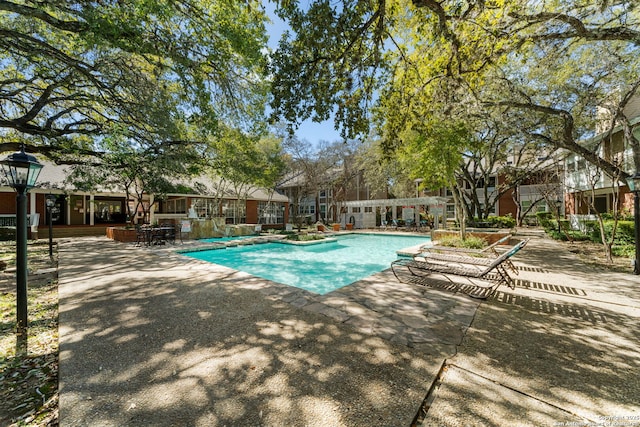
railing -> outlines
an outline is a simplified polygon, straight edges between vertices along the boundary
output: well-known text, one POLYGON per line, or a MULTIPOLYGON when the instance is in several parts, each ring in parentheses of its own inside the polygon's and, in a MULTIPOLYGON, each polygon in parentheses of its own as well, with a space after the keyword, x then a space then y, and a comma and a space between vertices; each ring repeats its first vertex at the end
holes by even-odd
MULTIPOLYGON (((17 226, 16 215, 12 214, 0 214, 0 227, 15 227, 17 226)), ((31 225, 32 224, 31 219, 32 219, 32 215, 28 214, 27 217, 27 224, 31 225)), ((33 218, 35 222, 39 220, 39 214, 35 214, 37 215, 37 216, 33 218)))
POLYGON ((16 215, 8 214, 0 214, 0 227, 16 227, 16 215))

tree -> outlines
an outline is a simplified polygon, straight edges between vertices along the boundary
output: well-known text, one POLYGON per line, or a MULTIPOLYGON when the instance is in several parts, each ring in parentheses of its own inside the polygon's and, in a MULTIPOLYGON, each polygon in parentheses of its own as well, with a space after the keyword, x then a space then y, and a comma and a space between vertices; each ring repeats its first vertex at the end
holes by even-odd
POLYGON ((329 206, 328 219, 334 222, 341 222, 340 216, 347 213, 344 203, 348 198, 349 191, 353 190, 352 186, 357 175, 361 173, 357 165, 354 148, 350 143, 337 142, 329 143, 325 143, 320 146, 318 153, 318 164, 322 171, 320 183, 320 188, 328 190, 331 195, 331 206, 329 206))
POLYGON ((283 147, 286 154, 286 174, 278 184, 280 188, 289 188, 290 205, 289 209, 290 219, 300 230, 306 219, 306 208, 311 198, 316 206, 316 214, 315 221, 319 221, 317 205, 317 194, 321 187, 321 179, 326 168, 318 161, 318 157, 308 141, 299 139, 282 128, 278 128, 278 133, 283 139, 283 147))
POLYGON ((107 190, 116 191, 125 191, 125 196, 128 222, 132 224, 136 221, 137 212, 142 211, 144 219, 148 219, 151 206, 145 203, 151 193, 155 196, 154 204, 167 193, 175 189, 173 181, 190 175, 189 165, 194 164, 197 159, 192 152, 192 158, 185 157, 187 152, 180 146, 168 147, 162 151, 154 152, 142 149, 133 141, 122 135, 114 134, 101 140, 100 148, 104 153, 99 162, 92 162, 90 158, 86 162, 79 161, 71 166, 71 172, 65 179, 76 188, 85 191, 107 190), (135 207, 130 205, 129 200, 135 200, 135 207))
MULTIPOLYGON (((282 15, 292 26, 295 36, 283 39, 274 61, 276 87, 273 105, 275 114, 296 123, 295 118, 317 117, 326 118, 333 105, 350 109, 350 115, 337 114, 337 124, 348 135, 366 132, 371 118, 387 150, 392 151, 405 143, 398 137, 418 117, 432 108, 458 119, 467 107, 479 104, 496 113, 508 109, 523 120, 519 129, 530 140, 534 139, 553 148, 563 148, 582 155, 590 162, 623 179, 628 175, 619 165, 582 146, 579 142, 591 135, 596 121, 596 107, 610 101, 611 92, 619 93, 618 108, 638 90, 640 8, 635 2, 624 0, 585 2, 506 0, 497 5, 482 1, 420 0, 391 2, 343 1, 340 6, 317 0, 303 11, 289 2, 282 2, 282 15), (306 88, 302 90, 295 84, 285 82, 293 76, 305 76, 306 88)), ((640 147, 632 135, 628 135, 636 170, 640 169, 640 147)), ((621 107, 613 120, 624 123, 621 107)))
POLYGON ((246 200, 249 194, 256 186, 266 188, 272 197, 276 183, 283 174, 285 165, 282 151, 281 140, 274 135, 266 135, 262 137, 247 134, 235 129, 228 129, 210 145, 209 157, 205 158, 206 164, 205 169, 212 179, 214 188, 208 191, 216 200, 215 212, 220 212, 222 200, 232 195, 241 200, 246 200))
POLYGON ((186 0, 153 2, 134 0, 125 2, 58 1, 52 2, 28 1, 24 2, 0 1, 0 101, 0 152, 12 149, 25 142, 29 151, 42 153, 59 163, 79 161, 77 156, 100 155, 99 140, 109 135, 124 132, 143 149, 162 150, 175 146, 205 141, 209 134, 215 134, 221 123, 257 131, 262 117, 266 91, 264 80, 265 17, 258 1, 239 2, 186 0))

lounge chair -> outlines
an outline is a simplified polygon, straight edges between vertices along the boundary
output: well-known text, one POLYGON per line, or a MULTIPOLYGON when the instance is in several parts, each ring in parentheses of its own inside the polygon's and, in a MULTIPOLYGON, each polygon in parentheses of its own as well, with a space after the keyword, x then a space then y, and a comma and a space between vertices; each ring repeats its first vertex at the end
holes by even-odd
MULTIPOLYGON (((462 248, 443 246, 424 246, 420 248, 421 252, 416 257, 428 258, 434 260, 439 260, 446 261, 450 260, 452 256, 464 257, 467 261, 466 263, 483 265, 487 265, 491 264, 485 260, 489 259, 495 259, 502 254, 495 249, 499 246, 507 242, 511 239, 512 235, 508 234, 492 244, 480 249, 462 248)), ((508 258, 505 263, 514 274, 518 274, 518 270, 508 258)), ((509 249, 513 246, 505 246, 509 249)))
MULTIPOLYGON (((453 284, 457 284, 449 277, 452 276, 469 280, 473 285, 467 293, 473 297, 482 298, 487 298, 502 284, 507 285, 514 290, 515 284, 505 268, 505 263, 514 255, 526 245, 529 239, 525 239, 513 246, 510 250, 493 259, 476 258, 472 259, 464 259, 469 257, 451 256, 447 261, 424 258, 418 261, 417 257, 396 260, 391 263, 392 271, 398 281, 404 281, 399 277, 400 270, 406 271, 414 278, 423 279, 428 276, 435 275, 443 276, 453 284), (490 285, 478 284, 471 279, 477 279, 490 285)), ((409 280, 409 281, 424 284, 420 281, 409 280)))

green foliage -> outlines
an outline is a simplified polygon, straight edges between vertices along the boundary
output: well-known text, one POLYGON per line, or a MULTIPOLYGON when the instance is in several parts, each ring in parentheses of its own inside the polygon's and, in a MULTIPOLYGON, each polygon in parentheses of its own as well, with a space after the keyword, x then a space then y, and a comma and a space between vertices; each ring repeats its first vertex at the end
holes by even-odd
POLYGON ((167 1, 132 0, 123 2, 0 2, 0 28, 4 34, 0 41, 0 85, 4 88, 0 97, 3 108, 0 114, 0 144, 14 141, 27 142, 31 152, 41 151, 54 160, 82 162, 78 155, 100 155, 104 139, 121 134, 140 151, 176 151, 180 146, 197 145, 216 133, 221 124, 256 131, 261 130, 266 98, 265 50, 267 38, 264 26, 265 16, 258 0, 240 2, 193 0, 167 1))
POLYGON ((276 52, 272 56, 272 70, 274 78, 272 88, 274 96, 271 103, 275 120, 283 119, 289 124, 297 125, 303 120, 311 118, 316 121, 323 121, 334 115, 344 137, 349 138, 368 133, 369 127, 367 111, 377 87, 376 73, 384 73, 385 59, 383 43, 387 35, 385 26, 394 21, 393 13, 384 2, 356 1, 346 3, 339 9, 327 1, 311 1, 301 8, 297 2, 282 2, 276 12, 291 26, 292 31, 285 33, 276 52))
POLYGON ((445 246, 462 248, 471 249, 480 249, 488 245, 488 242, 484 239, 479 237, 473 236, 468 236, 464 240, 457 236, 444 236, 438 239, 438 245, 445 246))
POLYGON ((590 240, 589 235, 577 230, 564 230, 558 233, 557 226, 554 228, 545 229, 546 233, 554 240, 567 241, 586 241, 590 240))
MULTIPOLYGON (((618 221, 614 242, 614 245, 633 245, 635 240, 634 231, 634 221, 618 221)), ((586 232, 592 241, 596 243, 602 243, 600 228, 597 221, 589 221, 585 223, 587 231, 586 232)), ((606 241, 610 241, 614 224, 614 220, 604 221, 604 229, 606 241)))
POLYGON ((633 245, 616 245, 612 246, 612 253, 614 256, 621 257, 625 257, 632 258, 632 260, 635 256, 635 245, 631 244, 633 245))
POLYGON ((456 171, 462 162, 462 154, 473 142, 473 138, 466 125, 462 122, 449 123, 440 121, 423 119, 420 123, 413 122, 411 128, 403 131, 400 137, 403 144, 398 151, 398 156, 400 163, 405 170, 409 171, 410 176, 424 178, 423 185, 431 189, 435 189, 453 185, 456 171))
POLYGON ((294 232, 285 232, 280 234, 286 234, 286 240, 299 241, 308 241, 323 240, 325 237, 321 235, 315 234, 302 234, 294 232))
MULTIPOLYGON (((505 216, 490 216, 480 222, 485 223, 484 228, 514 228, 516 224, 516 221, 510 214, 505 216)), ((469 226, 477 226, 480 221, 476 216, 473 221, 469 221, 469 226)))
MULTIPOLYGON (((554 229, 554 225, 552 221, 554 215, 550 212, 538 212, 537 211, 536 216, 538 220, 538 224, 544 228, 547 232, 554 229)), ((555 228, 557 231, 557 226, 555 228)))
MULTIPOLYGON (((414 163, 435 163, 437 168, 428 170, 434 186, 451 177, 448 171, 462 147, 444 141, 440 151, 430 150, 434 160, 422 158, 432 122, 448 124, 463 122, 475 141, 494 141, 499 145, 515 145, 514 158, 522 145, 547 156, 560 147, 578 153, 613 176, 619 168, 608 158, 601 158, 598 151, 589 151, 579 140, 592 136, 597 120, 597 107, 607 105, 614 111, 623 111, 625 102, 637 91, 637 78, 640 67, 640 15, 634 2, 622 0, 592 2, 503 0, 496 2, 448 0, 436 1, 401 0, 376 2, 355 0, 337 5, 325 0, 311 0, 302 7, 296 2, 280 2, 279 14, 291 25, 292 31, 283 38, 273 60, 274 94, 272 105, 275 116, 295 126, 305 118, 328 119, 337 104, 336 125, 345 136, 369 135, 369 124, 373 123, 389 158, 406 144, 406 162, 413 177, 414 163)), ((495 159, 505 154, 474 150, 495 159)), ((611 119, 610 123, 626 120, 623 115, 611 119)))

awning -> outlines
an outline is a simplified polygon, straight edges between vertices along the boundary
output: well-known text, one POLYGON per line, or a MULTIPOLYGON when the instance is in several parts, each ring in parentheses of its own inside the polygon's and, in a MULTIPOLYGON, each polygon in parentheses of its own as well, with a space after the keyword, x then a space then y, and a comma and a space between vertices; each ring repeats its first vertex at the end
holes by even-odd
POLYGON ((409 198, 385 199, 360 200, 343 202, 342 205, 345 207, 365 207, 404 206, 427 205, 431 206, 438 205, 442 205, 447 203, 448 199, 449 198, 436 196, 431 196, 427 197, 409 198))

